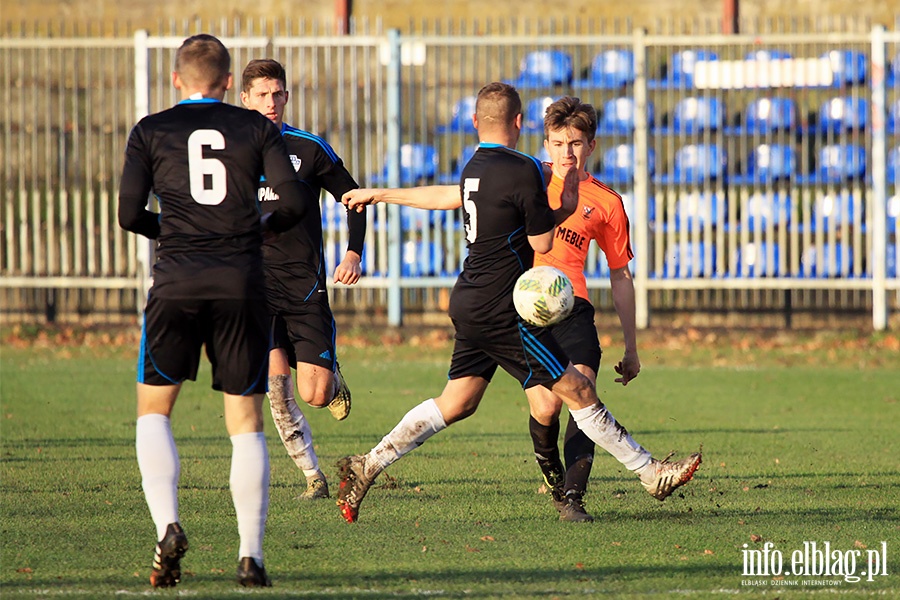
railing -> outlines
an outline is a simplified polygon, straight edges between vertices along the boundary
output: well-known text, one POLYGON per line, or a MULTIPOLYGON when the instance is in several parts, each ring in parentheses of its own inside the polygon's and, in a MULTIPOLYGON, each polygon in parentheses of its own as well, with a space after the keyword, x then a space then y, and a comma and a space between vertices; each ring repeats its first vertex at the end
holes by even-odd
MULTIPOLYGON (((876 28, 867 33, 656 36, 639 31, 612 35, 455 35, 225 36, 237 75, 249 59, 270 55, 286 65, 291 95, 286 121, 326 137, 363 185, 405 185, 452 182, 477 138, 465 121, 472 108, 466 102, 485 82, 504 79, 517 85, 527 108, 520 150, 541 154, 543 100, 570 93, 595 104, 602 118, 591 170, 623 194, 632 224, 639 325, 648 325, 651 293, 658 290, 859 290, 871 294, 873 328, 883 329, 900 280, 897 273, 898 165, 900 125, 892 116, 900 100, 900 34, 876 28), (835 53, 847 50, 848 69, 835 53), (538 76, 521 70, 538 66, 538 76)), ((133 38, 0 38, 3 134, 0 287, 15 289, 105 289, 132 293, 134 307, 140 307, 153 257, 147 240, 123 233, 114 223, 119 172, 128 129, 141 115, 167 108, 177 100, 168 75, 182 35, 152 36, 140 31, 133 38)), ((400 323, 404 289, 450 288, 466 257, 459 213, 432 213, 381 206, 371 209, 361 288, 375 291, 371 300, 387 306, 390 323, 400 323)), ((322 215, 329 270, 339 262, 346 244, 346 218, 340 205, 324 197, 322 215)), ((606 262, 595 246, 586 265, 590 288, 608 287, 606 262)), ((237 89, 226 100, 239 104, 237 89)))

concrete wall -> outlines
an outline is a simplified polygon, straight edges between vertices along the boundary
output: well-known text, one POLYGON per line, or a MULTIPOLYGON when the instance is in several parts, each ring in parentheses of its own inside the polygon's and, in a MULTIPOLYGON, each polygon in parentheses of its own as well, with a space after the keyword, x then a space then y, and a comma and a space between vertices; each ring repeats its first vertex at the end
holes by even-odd
MULTIPOLYGON (((661 29, 671 32, 675 20, 715 24, 720 22, 726 0, 638 0, 631 2, 616 0, 569 0, 552 3, 548 11, 546 0, 522 0, 499 2, 475 0, 349 0, 351 17, 372 22, 380 19, 384 26, 408 30, 411 23, 432 22, 436 20, 545 20, 553 18, 574 23, 601 19, 627 21, 652 31, 661 29)), ((154 33, 161 23, 201 20, 205 23, 249 19, 331 21, 341 0, 255 0, 158 0, 154 2, 129 0, 3 0, 0 6, 0 22, 47 21, 65 22, 70 28, 73 23, 103 24, 105 29, 111 29, 114 23, 127 29, 148 28, 154 33)), ((900 5, 896 0, 739 0, 740 15, 748 20, 776 18, 798 21, 832 19, 823 28, 836 28, 832 18, 847 16, 848 20, 840 29, 865 27, 870 22, 896 28, 900 5)), ((687 33, 682 23, 673 28, 687 33)), ((745 29, 754 28, 749 22, 745 29)))

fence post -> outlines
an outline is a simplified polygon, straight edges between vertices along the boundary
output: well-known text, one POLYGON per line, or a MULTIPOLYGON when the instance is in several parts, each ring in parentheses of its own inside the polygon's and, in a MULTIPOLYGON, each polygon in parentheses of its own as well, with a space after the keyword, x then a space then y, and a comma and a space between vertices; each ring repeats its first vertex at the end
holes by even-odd
POLYGON ((872 255, 873 328, 877 331, 886 330, 888 313, 887 302, 886 276, 887 178, 886 151, 886 97, 885 93, 886 49, 885 28, 879 25, 874 27, 871 34, 872 112, 872 155, 871 170, 873 186, 873 196, 871 206, 875 207, 870 216, 872 231, 872 255))
MULTIPOLYGON (((390 57, 387 75, 387 174, 389 187, 400 187, 401 159, 401 45, 399 29, 390 29, 388 35, 390 57)), ((390 326, 400 326, 402 322, 402 298, 400 282, 402 263, 402 235, 400 213, 400 206, 391 203, 388 207, 388 321, 390 326)))
MULTIPOLYGON (((135 108, 134 124, 149 114, 149 76, 149 50, 148 41, 149 35, 147 30, 137 30, 134 35, 135 99, 135 108)), ((137 260, 140 268, 138 276, 141 280, 140 291, 142 299, 146 300, 152 280, 151 276, 155 241, 138 236, 137 243, 137 260)), ((143 301, 139 300, 136 304, 140 313, 143 309, 143 301)))
POLYGON ((649 325, 648 276, 650 259, 648 209, 650 184, 649 179, 649 123, 647 89, 646 42, 644 29, 636 28, 634 32, 633 50, 635 63, 634 99, 635 103, 635 122, 634 141, 635 167, 633 187, 634 203, 634 221, 632 228, 636 260, 634 277, 636 327, 645 330, 649 325))

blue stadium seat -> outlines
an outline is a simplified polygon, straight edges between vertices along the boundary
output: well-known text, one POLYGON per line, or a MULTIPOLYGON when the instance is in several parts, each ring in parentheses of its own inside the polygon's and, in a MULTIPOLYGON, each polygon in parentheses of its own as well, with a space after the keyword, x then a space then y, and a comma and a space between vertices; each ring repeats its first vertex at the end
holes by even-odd
POLYGON ((900 182, 900 145, 891 149, 889 152, 887 160, 887 183, 894 184, 900 182))
POLYGON ((694 73, 697 61, 710 61, 719 60, 718 54, 714 51, 703 49, 688 49, 676 52, 671 56, 668 66, 666 77, 661 80, 650 80, 647 85, 652 89, 667 88, 694 88, 694 73))
POLYGON ((726 154, 717 144, 688 144, 680 148, 676 153, 674 160, 674 168, 671 173, 658 176, 655 180, 659 183, 692 184, 699 183, 714 179, 724 178, 726 162, 726 154))
POLYGON ((792 58, 792 54, 787 51, 779 49, 758 49, 745 53, 745 60, 757 61, 776 60, 788 59, 792 58))
POLYGON ((896 194, 888 198, 886 207, 887 217, 887 227, 889 232, 894 233, 900 230, 900 194, 896 194))
MULTIPOLYGON (((437 172, 438 162, 438 154, 434 146, 423 144, 414 144, 409 143, 401 145, 400 185, 414 184, 425 180, 434 178, 437 172)), ((388 168, 386 164, 383 171, 370 177, 370 184, 375 185, 388 185, 388 168)))
MULTIPOLYGON (((598 175, 600 180, 608 184, 620 184, 624 183, 633 184, 635 169, 635 150, 632 144, 620 144, 604 150, 602 158, 602 167, 598 175)), ((649 176, 653 176, 655 172, 655 150, 649 148, 648 165, 649 176)))
MULTIPOLYGON (((629 135, 635 130, 635 117, 636 105, 634 99, 630 97, 618 97, 604 102, 599 120, 597 134, 602 135, 629 135)), ((653 103, 648 101, 647 105, 648 123, 652 129, 654 123, 655 111, 653 103)))
POLYGON ((453 107, 451 119, 447 124, 439 125, 436 129, 436 133, 477 133, 471 118, 475 112, 476 100, 476 96, 468 96, 459 100, 453 107))
POLYGON ((736 251, 734 260, 736 276, 742 277, 780 276, 780 246, 776 243, 759 243, 749 242, 740 246, 736 251))
POLYGON ((663 277, 668 278, 686 278, 711 276, 715 273, 716 265, 716 257, 715 246, 701 242, 683 241, 670 243, 666 250, 663 277))
POLYGON ((797 111, 796 104, 791 98, 777 97, 763 97, 752 100, 746 107, 742 126, 735 129, 730 129, 730 133, 765 134, 781 130, 791 130, 797 125, 797 111))
POLYGON ((686 230, 690 231, 701 230, 708 226, 715 227, 720 219, 725 217, 726 210, 724 197, 714 192, 694 192, 679 195, 675 203, 675 212, 673 216, 674 230, 679 231, 686 230))
POLYGON ((839 97, 829 99, 822 104, 819 110, 815 130, 824 133, 838 133, 851 130, 862 130, 867 128, 869 120, 869 103, 866 98, 858 97, 839 97))
POLYGON ((819 197, 813 202, 811 231, 825 231, 836 230, 843 225, 851 225, 858 221, 860 225, 864 225, 862 218, 863 214, 863 200, 848 191, 843 191, 839 193, 830 193, 819 197))
POLYGON ((520 73, 514 84, 518 89, 549 87, 559 85, 570 85, 573 78, 573 65, 571 56, 567 53, 559 50, 544 50, 527 53, 522 59, 520 65, 520 73))
POLYGON ((898 52, 891 61, 887 71, 886 82, 886 86, 891 89, 900 83, 900 52, 898 52))
POLYGON ((657 129, 656 132, 660 134, 696 134, 706 131, 716 131, 723 128, 725 121, 725 108, 723 100, 717 97, 688 97, 680 100, 675 106, 669 127, 657 129))
POLYGON ((838 242, 834 244, 824 243, 820 249, 813 245, 806 248, 801 256, 800 275, 806 277, 815 278, 838 277, 850 275, 852 267, 852 249, 849 244, 838 242))
POLYGON ((865 148, 859 145, 849 144, 831 144, 823 147, 818 151, 816 167, 814 173, 803 176, 798 176, 795 180, 803 184, 837 183, 853 180, 862 179, 866 172, 866 159, 865 148))
POLYGON ((446 274, 443 263, 444 253, 440 244, 434 242, 410 241, 403 242, 401 274, 405 277, 426 276, 440 276, 446 274))
POLYGON ((791 219, 791 209, 792 203, 790 195, 784 192, 756 192, 744 201, 741 210, 741 216, 742 224, 746 226, 749 231, 761 231, 767 228, 788 225, 791 219))
POLYGON ((890 242, 887 247, 886 264, 886 276, 890 278, 894 278, 898 277, 898 270, 897 259, 898 255, 897 246, 890 242))
POLYGON ((474 155, 478 147, 477 145, 474 146, 467 146, 463 148, 460 154, 454 161, 453 166, 453 170, 449 173, 442 174, 438 179, 438 183, 444 185, 456 184, 459 183, 463 168, 471 159, 474 155))
POLYGON ((887 121, 887 130, 889 134, 893 134, 900 133, 900 98, 891 103, 888 110, 887 121))
POLYGON ((791 178, 796 174, 796 155, 793 146, 778 144, 760 144, 754 148, 749 157, 746 171, 743 175, 730 177, 729 181, 733 183, 754 183, 763 184, 791 178))
POLYGON ((589 75, 587 79, 574 81, 573 87, 582 88, 615 89, 631 83, 635 80, 635 61, 633 51, 626 49, 611 49, 600 52, 593 58, 589 75))
POLYGON ((544 129, 544 118, 547 107, 559 98, 548 95, 543 97, 535 98, 527 102, 524 109, 523 118, 523 131, 531 133, 542 133, 544 129))
POLYGON ((822 54, 820 58, 827 58, 830 62, 833 73, 833 86, 840 87, 865 83, 868 59, 863 52, 846 49, 836 49, 822 54))

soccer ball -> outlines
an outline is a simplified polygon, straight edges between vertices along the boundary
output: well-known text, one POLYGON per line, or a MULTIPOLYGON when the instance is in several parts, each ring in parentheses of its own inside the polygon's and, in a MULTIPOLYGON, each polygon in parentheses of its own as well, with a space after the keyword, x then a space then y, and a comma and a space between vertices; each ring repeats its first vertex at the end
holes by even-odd
POLYGON ((560 270, 550 266, 538 266, 525 271, 517 280, 513 293, 513 301, 518 314, 530 324, 542 327, 552 325, 562 320, 570 314, 574 304, 574 293, 572 284, 568 277, 560 270))

